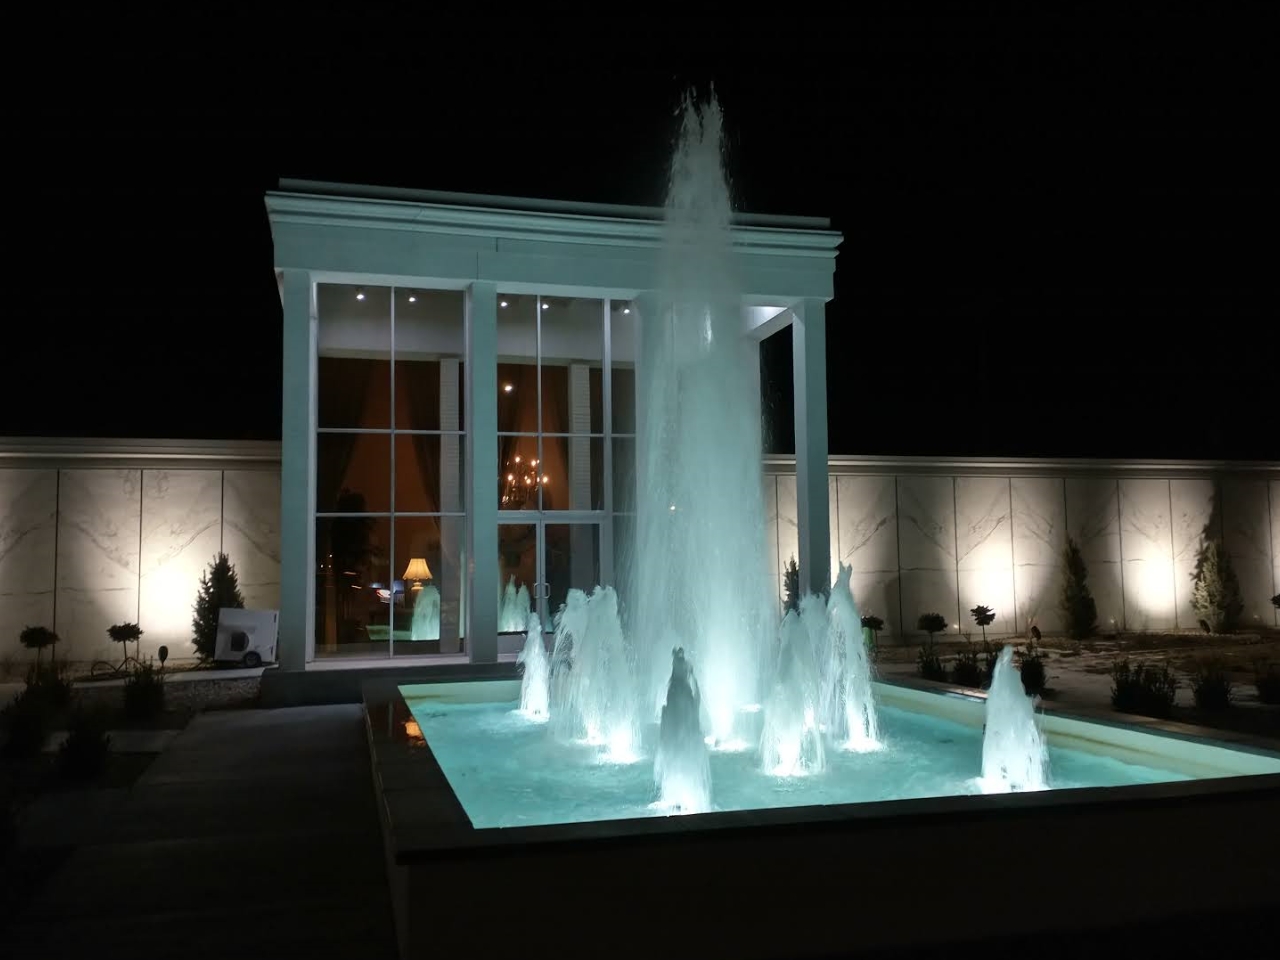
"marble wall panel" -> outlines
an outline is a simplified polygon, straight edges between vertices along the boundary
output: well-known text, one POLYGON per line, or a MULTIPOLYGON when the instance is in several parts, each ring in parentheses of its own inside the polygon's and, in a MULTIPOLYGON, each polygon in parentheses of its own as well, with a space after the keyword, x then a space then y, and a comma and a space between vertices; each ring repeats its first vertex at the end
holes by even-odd
POLYGON ((1011 498, 1013 533, 1014 583, 1018 632, 1027 633, 1032 625, 1047 633, 1061 631, 1063 624, 1059 607, 1066 533, 1065 485, 1061 479, 1048 477, 1027 477, 1011 479, 1011 498))
POLYGON ((1011 635, 1017 632, 1014 593, 1010 483, 1007 477, 956 477, 955 483, 957 558, 959 574, 959 601, 962 629, 980 633, 969 612, 979 604, 992 608, 996 618, 987 629, 988 635, 1011 635))
POLYGON ((143 656, 153 655, 161 643, 168 646, 173 656, 193 655, 191 624, 200 578, 221 547, 222 473, 216 470, 144 470, 142 474, 142 516, 139 621, 144 633, 140 647, 143 656))
POLYGON ((840 557, 839 542, 838 499, 836 480, 835 476, 828 476, 828 518, 829 574, 833 583, 839 570, 840 557))
POLYGON ((222 548, 236 567, 240 588, 248 608, 273 610, 279 608, 280 586, 280 514, 281 494, 279 472, 262 470, 226 470, 223 475, 222 548))
POLYGON ((116 623, 137 621, 141 501, 141 471, 126 469, 69 469, 60 471, 56 600, 56 629, 65 645, 58 654, 72 660, 119 659, 119 648, 107 638, 107 628, 116 623))
POLYGON ((778 541, 779 532, 777 494, 777 476, 765 475, 763 492, 765 516, 767 565, 770 581, 774 586, 779 614, 781 609, 781 602, 784 592, 781 566, 778 555, 779 550, 778 541))
POLYGON ((1118 504, 1118 484, 1113 478, 1068 478, 1065 482, 1066 499, 1065 520, 1068 536, 1075 540, 1086 563, 1099 562, 1120 562, 1121 558, 1118 504))
POLYGON ((1198 553, 1204 541, 1205 532, 1213 512, 1214 500, 1214 482, 1210 477, 1197 478, 1177 478, 1170 481, 1174 594, 1176 625, 1181 629, 1193 629, 1197 626, 1198 618, 1191 604, 1192 578, 1198 553))
POLYGON ((17 642, 21 631, 28 625, 54 628, 54 596, 57 490, 56 470, 0 469, 0 658, 24 659, 27 655, 17 642))
POLYGON ((956 575, 955 571, 913 569, 900 572, 903 626, 906 635, 923 635, 917 628, 918 618, 925 613, 940 613, 948 622, 947 635, 958 636, 957 625, 963 623, 960 619, 956 575))
POLYGON ((885 621, 885 627, 880 636, 882 641, 903 636, 901 621, 899 592, 900 582, 898 571, 880 571, 876 572, 855 572, 851 575, 850 584, 860 615, 876 615, 885 621))
POLYGON ((779 578, 780 584, 790 559, 799 559, 797 488, 795 475, 784 475, 777 478, 777 505, 778 521, 777 545, 779 578))
MULTIPOLYGON (((950 477, 918 476, 898 476, 897 481, 897 497, 899 532, 899 562, 903 571, 916 570, 949 571, 953 576, 956 569, 956 530, 954 480, 950 477)), ((904 614, 910 623, 911 614, 904 614)))
POLYGON ((1144 631, 1171 629, 1176 623, 1175 582, 1170 504, 1170 485, 1167 479, 1125 478, 1120 481, 1121 546, 1123 562, 1123 599, 1126 629, 1144 631))
POLYGON ((1222 515, 1224 539, 1238 577, 1245 606, 1244 616, 1246 625, 1273 625, 1275 617, 1270 598, 1276 591, 1273 587, 1275 560, 1273 552, 1268 482, 1260 479, 1228 478, 1222 482, 1222 515))
POLYGON ((898 570, 898 555, 895 477, 888 475, 875 476, 841 476, 836 478, 838 521, 838 546, 840 561, 852 568, 855 573, 893 571, 898 570))

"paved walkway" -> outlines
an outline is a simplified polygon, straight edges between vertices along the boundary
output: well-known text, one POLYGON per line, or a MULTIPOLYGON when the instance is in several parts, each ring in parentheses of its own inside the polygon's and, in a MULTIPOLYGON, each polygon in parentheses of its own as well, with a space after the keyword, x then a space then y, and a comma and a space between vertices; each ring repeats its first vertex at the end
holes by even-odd
POLYGON ((367 960, 395 957, 394 929, 361 713, 357 705, 270 710, 243 710, 201 714, 179 735, 120 802, 102 811, 99 827, 50 880, 0 946, 4 957, 77 956, 143 958, 357 957, 367 960))

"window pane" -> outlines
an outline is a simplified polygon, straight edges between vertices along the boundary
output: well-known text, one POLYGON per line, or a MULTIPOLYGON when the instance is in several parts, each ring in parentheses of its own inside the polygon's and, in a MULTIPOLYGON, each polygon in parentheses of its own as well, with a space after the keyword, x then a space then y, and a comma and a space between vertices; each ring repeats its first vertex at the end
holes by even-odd
POLYGON ((391 442, 389 434, 337 433, 319 433, 317 437, 316 509, 318 513, 345 512, 390 512, 390 456, 391 442))
POLYGON ((616 433, 632 433, 636 432, 635 413, 635 372, 637 333, 636 314, 629 303, 614 301, 611 316, 611 378, 612 429, 616 433))
POLYGON ((396 603, 393 608, 395 626, 393 654, 397 656, 459 652, 460 621, 463 574, 461 558, 464 519, 456 518, 396 518, 395 523, 395 557, 391 568, 396 577, 396 603))
POLYGON ((499 294, 497 314, 498 398, 498 432, 536 432, 538 428, 537 394, 537 298, 528 295, 499 294))
POLYGON ((356 517, 352 518, 321 518, 316 521, 316 657, 388 655, 389 617, 391 594, 389 557, 390 523, 388 518, 356 517))
POLYGON ((381 429, 389 428, 391 417, 391 292, 390 288, 339 284, 317 284, 318 345, 318 427, 381 429))
POLYGON ((536 526, 528 524, 499 524, 498 533, 499 567, 498 633, 526 633, 529 613, 536 611, 536 583, 537 577, 536 526))
POLYGON ((542 441, 543 462, 540 466, 542 485, 542 506, 544 510, 603 510, 603 439, 596 437, 543 436, 542 441))
POLYGON ((544 475, 539 450, 538 438, 530 436, 499 436, 498 441, 498 458, 500 473, 498 478, 499 509, 539 509, 538 491, 544 475))
POLYGON ((545 528, 547 589, 548 593, 548 613, 553 617, 564 604, 570 589, 579 589, 589 593, 599 582, 599 552, 600 526, 595 523, 547 524, 545 528))
POLYGON ((394 508, 396 513, 459 513, 463 508, 463 436, 456 434, 395 434, 395 461, 396 483, 394 508))
POLYGON ((397 288, 395 319, 395 413, 397 430, 461 430, 463 426, 464 296, 461 291, 437 291, 397 288))
POLYGON ((600 370, 603 359, 603 300, 593 299, 543 297, 540 311, 542 387, 542 431, 550 433, 587 433, 600 431, 603 417, 600 370), (594 368, 596 372, 594 391, 591 372, 594 368))
POLYGON ((613 462, 612 467, 613 488, 612 499, 612 507, 614 511, 624 513, 635 512, 636 487, 635 468, 636 441, 630 437, 614 437, 612 441, 613 462))

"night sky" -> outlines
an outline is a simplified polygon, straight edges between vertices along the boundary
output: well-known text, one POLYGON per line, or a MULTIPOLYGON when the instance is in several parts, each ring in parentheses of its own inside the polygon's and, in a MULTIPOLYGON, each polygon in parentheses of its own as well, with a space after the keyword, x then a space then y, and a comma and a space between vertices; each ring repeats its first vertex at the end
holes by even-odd
MULTIPOLYGON (((1172 11, 1216 8, 1166 4, 1146 19, 897 17, 866 12, 832 21, 707 24, 688 32, 671 23, 548 26, 497 18, 481 27, 438 21, 321 20, 304 32, 290 23, 177 24, 113 23, 117 35, 170 29, 187 43, 110 47, 73 40, 76 83, 34 83, 16 108, 8 197, 12 310, 4 327, 0 435, 279 438, 281 323, 262 193, 280 176, 617 203, 660 205, 681 92, 714 82, 726 113, 735 202, 753 212, 828 215, 845 235, 828 319, 830 451, 848 454, 1280 458, 1273 213, 1275 171, 1264 171, 1276 89, 1259 23, 1172 11)), ((768 445, 790 451, 789 343, 782 336, 766 343, 768 445)))

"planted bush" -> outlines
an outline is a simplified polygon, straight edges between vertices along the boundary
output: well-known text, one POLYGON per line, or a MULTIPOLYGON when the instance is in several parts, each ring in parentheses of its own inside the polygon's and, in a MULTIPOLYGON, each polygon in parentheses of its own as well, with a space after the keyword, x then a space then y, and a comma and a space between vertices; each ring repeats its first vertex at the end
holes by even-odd
POLYGON ((1042 695, 1046 688, 1046 672, 1043 655, 1032 641, 1028 646, 1026 652, 1021 656, 1020 674, 1024 691, 1030 696, 1042 695))
POLYGON ((128 656, 127 646, 132 641, 135 645, 135 660, 140 654, 140 638, 144 633, 137 623, 121 623, 109 627, 107 631, 109 638, 113 641, 121 644, 126 657, 128 656))
MULTIPOLYGON (((60 639, 54 631, 42 626, 27 626, 21 631, 19 639, 21 644, 28 649, 36 650, 37 661, 36 659, 37 668, 40 664, 42 652, 45 647, 53 648, 60 639)), ((53 650, 51 649, 50 658, 53 659, 53 650)))
POLYGON ((110 738, 106 731, 105 725, 99 715, 87 710, 76 710, 72 716, 67 738, 60 747, 58 755, 59 770, 65 778, 75 781, 86 781, 98 778, 106 769, 109 752, 110 738))
POLYGON ((799 568, 796 560, 792 555, 784 569, 784 592, 783 611, 784 617, 787 612, 798 611, 799 607, 800 593, 799 568))
POLYGON ((982 631, 983 642, 986 642, 985 628, 993 622, 995 618, 995 612, 990 608, 983 605, 978 605, 971 609, 970 613, 976 625, 980 627, 982 631))
POLYGON ((933 647, 920 647, 917 658, 917 669, 920 676, 927 680, 944 681, 948 680, 948 673, 933 647))
POLYGON ((1132 667, 1127 659, 1114 662, 1112 669, 1112 705, 1118 711, 1167 719, 1171 714, 1178 684, 1177 679, 1166 664, 1159 667, 1139 663, 1132 667))
POLYGON ((1232 697, 1232 683, 1224 660, 1216 657, 1199 659, 1193 668, 1192 679, 1192 690, 1195 704, 1200 709, 1213 711, 1224 710, 1229 707, 1232 697))
POLYGON ((139 665, 126 679, 123 690, 125 716, 134 720, 147 720, 157 715, 164 709, 165 697, 163 672, 149 662, 139 665))
POLYGON ((1073 539, 1068 539, 1064 554, 1065 575, 1060 603, 1070 637, 1075 640, 1082 640, 1093 636, 1097 630, 1097 607, 1087 582, 1088 571, 1079 547, 1073 539))
POLYGON ((1280 704, 1280 667, 1276 663, 1261 662, 1255 663, 1255 685, 1260 702, 1272 705, 1280 704))
POLYGON ((864 633, 864 640, 866 644, 869 658, 875 663, 878 659, 878 633, 884 628, 884 622, 882 618, 873 615, 861 616, 861 623, 864 633))
POLYGON ((51 712, 64 709, 70 703, 72 691, 72 683, 66 675, 66 665, 51 661, 33 665, 28 671, 26 682, 26 690, 33 696, 41 700, 51 712))
POLYGON ((1237 628, 1244 611, 1244 605, 1238 579, 1233 567, 1231 556, 1221 539, 1214 539, 1207 542, 1201 550, 1193 576, 1192 607, 1214 633, 1231 633, 1237 628))
POLYGON ((952 682, 960 686, 978 688, 982 685, 983 671, 979 661, 979 653, 975 645, 970 642, 966 641, 965 647, 960 652, 952 668, 952 682))

